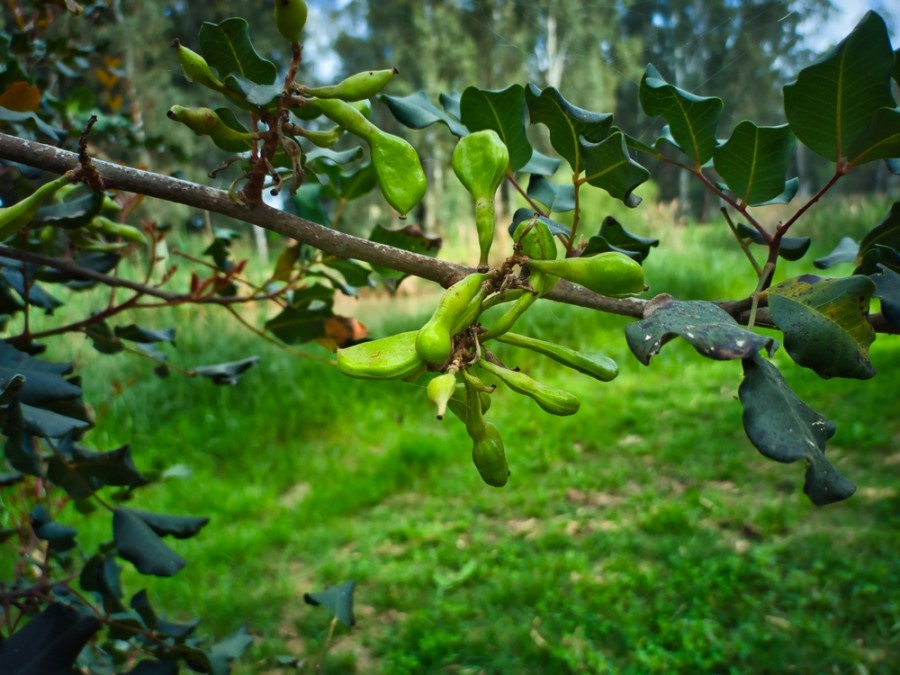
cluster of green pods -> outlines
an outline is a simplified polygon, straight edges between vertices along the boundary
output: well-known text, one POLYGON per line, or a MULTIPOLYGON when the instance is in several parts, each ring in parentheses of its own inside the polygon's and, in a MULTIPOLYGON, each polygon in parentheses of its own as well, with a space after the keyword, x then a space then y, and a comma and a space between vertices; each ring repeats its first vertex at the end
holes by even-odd
POLYGON ((472 460, 484 482, 493 487, 505 486, 510 475, 503 440, 497 427, 485 418, 497 386, 528 398, 547 413, 560 416, 574 415, 580 408, 580 400, 569 391, 542 383, 516 368, 508 367, 491 349, 493 340, 507 346, 531 351, 602 382, 613 380, 619 372, 614 361, 605 355, 585 353, 541 339, 512 332, 515 321, 540 297, 547 294, 561 277, 616 297, 638 294, 645 289, 643 270, 630 258, 618 253, 558 260, 555 240, 543 222, 536 218, 519 225, 514 234, 520 271, 506 265, 498 269, 472 272, 445 290, 427 321, 420 328, 337 350, 337 367, 348 376, 369 379, 399 379, 414 381, 428 372, 430 378, 425 387, 427 396, 436 408, 438 419, 443 419, 448 410, 463 422, 472 442, 472 460), (483 315, 488 308, 508 302, 510 307, 498 315, 483 315))

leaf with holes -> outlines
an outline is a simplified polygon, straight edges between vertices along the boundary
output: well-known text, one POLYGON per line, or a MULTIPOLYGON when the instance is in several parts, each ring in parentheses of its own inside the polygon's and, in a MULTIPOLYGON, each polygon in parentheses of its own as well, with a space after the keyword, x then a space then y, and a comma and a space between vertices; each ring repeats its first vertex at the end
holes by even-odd
POLYGON ((677 301, 668 296, 657 296, 645 307, 645 320, 626 325, 626 340, 632 352, 643 365, 648 365, 651 358, 656 355, 664 344, 675 337, 683 337, 703 356, 717 360, 745 359, 763 348, 773 349, 773 341, 741 327, 727 312, 711 302, 697 301, 677 301))
POLYGON ((784 347, 797 364, 810 368, 823 378, 842 377, 866 379, 876 374, 869 358, 868 347, 876 337, 867 317, 870 300, 876 285, 867 277, 857 275, 839 279, 827 279, 812 275, 805 275, 785 281, 768 289, 768 302, 774 324, 784 333, 784 347))
POLYGON ((713 156, 715 169, 742 203, 754 205, 766 202, 777 197, 785 191, 785 177, 795 139, 788 126, 760 127, 749 121, 743 121, 737 125, 728 141, 714 149, 713 156))
POLYGON ((460 99, 460 120, 472 132, 488 129, 495 130, 509 151, 509 166, 512 171, 517 171, 527 163, 532 155, 532 148, 525 131, 524 114, 524 88, 519 85, 512 85, 506 89, 497 91, 486 90, 470 87, 465 90, 460 99))
POLYGON ((668 83, 651 63, 647 68, 640 84, 640 102, 645 113, 651 116, 662 116, 668 124, 671 137, 678 148, 692 159, 694 166, 698 168, 707 162, 712 156, 716 143, 715 132, 717 123, 723 108, 723 100, 717 97, 700 97, 668 83))
POLYGON ((890 73, 894 59, 886 25, 881 17, 870 10, 848 36, 816 62, 800 71, 796 81, 784 87, 784 108, 790 128, 800 141, 815 153, 833 162, 844 158, 854 141, 869 125, 878 108, 895 106, 890 87, 890 73))
POLYGON ((743 408, 743 424, 748 438, 763 455, 779 462, 790 463, 803 459, 807 464, 804 491, 814 504, 823 505, 849 498, 855 491, 855 486, 838 472, 824 455, 826 442, 835 432, 835 424, 810 408, 790 390, 777 368, 759 354, 752 357, 744 360, 744 379, 739 388, 739 395, 743 408))
POLYGON ((609 136, 612 123, 612 115, 608 113, 596 113, 577 107, 570 103, 553 87, 546 88, 542 91, 532 83, 525 90, 525 99, 532 124, 543 123, 549 130, 551 145, 569 164, 575 174, 579 174, 585 169, 581 157, 581 148, 580 141, 582 137, 592 144, 605 140, 609 136))

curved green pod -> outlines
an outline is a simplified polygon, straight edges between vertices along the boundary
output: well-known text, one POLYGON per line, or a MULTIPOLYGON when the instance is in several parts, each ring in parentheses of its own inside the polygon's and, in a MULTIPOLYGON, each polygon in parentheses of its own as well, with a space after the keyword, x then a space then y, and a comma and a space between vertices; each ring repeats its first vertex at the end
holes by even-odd
POLYGON ((431 379, 426 387, 426 394, 428 398, 437 408, 437 419, 442 420, 445 415, 449 402, 455 393, 457 386, 457 379, 455 371, 449 371, 436 376, 431 379))
POLYGON ((350 76, 336 84, 319 87, 307 87, 303 89, 304 95, 325 99, 335 98, 350 102, 364 100, 376 95, 389 83, 398 72, 396 68, 365 71, 350 76))
POLYGON ((565 390, 540 383, 521 372, 507 369, 485 360, 481 360, 477 364, 491 374, 496 376, 514 391, 532 398, 542 409, 551 414, 559 416, 566 416, 576 413, 580 407, 580 402, 575 395, 565 390))
POLYGON ((557 248, 555 239, 546 224, 537 218, 523 221, 513 231, 513 240, 519 246, 521 253, 531 259, 542 260, 553 260, 557 258, 557 248))
POLYGON ((191 108, 178 105, 172 105, 167 113, 169 118, 185 125, 196 134, 202 136, 209 136, 218 147, 229 152, 242 152, 250 149, 254 136, 248 132, 242 132, 230 127, 222 120, 217 111, 204 107, 191 108))
MULTIPOLYGON (((465 424, 468 416, 468 407, 466 387, 463 382, 457 381, 454 392, 448 402, 447 406, 450 411, 465 424)), ((479 394, 481 408, 480 409, 482 414, 486 414, 490 408, 492 403, 491 395, 482 389, 479 394)))
POLYGON ((419 330, 416 341, 416 348, 420 356, 429 363, 440 364, 449 357, 452 347, 453 330, 462 314, 466 311, 470 303, 477 294, 488 274, 473 273, 457 282, 444 291, 431 317, 419 330))
POLYGON ((486 421, 483 435, 478 439, 473 441, 472 460, 484 482, 490 486, 499 488, 505 486, 510 474, 501 435, 494 424, 486 421))
POLYGON ((416 352, 415 345, 417 331, 410 331, 351 346, 347 348, 337 350, 337 366, 342 373, 351 377, 362 379, 402 379, 419 372, 425 364, 416 352))
POLYGON ((9 206, 0 208, 0 241, 7 239, 28 225, 34 218, 45 200, 49 198, 56 192, 70 183, 69 177, 64 174, 38 187, 34 192, 18 202, 9 206))
POLYGON ((451 161, 455 174, 475 201, 475 218, 480 250, 479 266, 483 267, 487 266, 489 252, 493 241, 495 225, 494 197, 499 186, 506 174, 509 163, 509 153, 505 144, 496 132, 488 128, 468 135, 461 138, 454 149, 451 161))
POLYGON ((530 292, 525 292, 517 298, 511 306, 493 322, 486 332, 481 335, 481 340, 486 341, 490 339, 496 338, 510 330, 518 319, 536 302, 539 297, 538 295, 530 292))
POLYGON ((647 288, 642 267, 636 261, 624 254, 617 252, 605 252, 594 256, 570 258, 555 260, 529 260, 529 267, 580 285, 599 294, 611 297, 627 297, 641 293, 647 288))
POLYGON ((530 350, 548 357, 561 364, 602 381, 607 382, 613 380, 618 374, 617 364, 607 356, 600 354, 589 355, 566 347, 535 338, 511 332, 507 332, 496 338, 500 341, 518 347, 530 350))
POLYGON ((213 73, 209 65, 202 55, 186 47, 176 38, 172 43, 172 47, 176 49, 179 61, 185 76, 187 80, 207 87, 218 92, 224 92, 225 86, 213 73))

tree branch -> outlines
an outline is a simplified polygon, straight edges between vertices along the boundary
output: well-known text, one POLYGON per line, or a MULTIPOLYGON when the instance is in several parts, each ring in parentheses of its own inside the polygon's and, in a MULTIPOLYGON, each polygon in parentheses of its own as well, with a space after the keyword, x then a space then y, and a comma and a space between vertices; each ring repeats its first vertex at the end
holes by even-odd
MULTIPOLYGON (((93 163, 107 187, 178 203, 228 216, 281 234, 341 258, 352 258, 387 267, 448 286, 463 275, 474 270, 465 266, 432 258, 363 239, 325 227, 307 220, 264 205, 250 208, 233 202, 225 191, 154 173, 97 160, 93 163)), ((0 158, 59 174, 79 166, 78 155, 52 146, 0 133, 0 158)), ((645 300, 609 298, 562 281, 546 298, 551 300, 626 316, 641 317, 645 300)))

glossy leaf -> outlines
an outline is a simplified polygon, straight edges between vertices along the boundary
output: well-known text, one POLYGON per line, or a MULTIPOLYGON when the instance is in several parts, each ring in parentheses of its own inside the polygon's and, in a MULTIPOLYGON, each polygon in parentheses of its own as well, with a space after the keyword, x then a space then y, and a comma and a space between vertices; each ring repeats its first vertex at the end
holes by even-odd
POLYGON ((892 206, 890 211, 883 221, 865 235, 860 243, 855 274, 872 274, 876 272, 878 262, 885 264, 896 271, 900 271, 900 265, 892 264, 891 255, 881 255, 878 248, 900 251, 900 202, 895 202, 892 206))
POLYGON ((743 361, 745 377, 738 391, 743 408, 743 424, 748 437, 757 449, 764 455, 779 462, 790 463, 801 459, 806 461, 807 467, 804 491, 814 504, 823 505, 849 498, 855 491, 855 486, 837 472, 824 455, 826 443, 836 431, 831 421, 810 408, 790 390, 777 368, 761 356, 757 354, 743 361))
POLYGON ((356 585, 356 581, 352 580, 341 584, 327 588, 317 593, 304 593, 305 602, 311 605, 323 605, 334 615, 337 620, 346 626, 351 627, 356 623, 353 613, 353 593, 356 585))
POLYGON ((715 148, 713 155, 715 169, 742 203, 751 205, 763 203, 782 194, 785 189, 785 177, 795 139, 788 126, 760 127, 749 121, 743 121, 737 125, 728 141, 715 148))
POLYGON ((238 361, 222 363, 214 365, 197 367, 192 370, 194 374, 211 379, 216 385, 236 385, 244 373, 254 366, 259 362, 259 357, 253 356, 238 361))
MULTIPOLYGON (((794 261, 801 259, 806 253, 810 246, 812 240, 808 237, 783 237, 780 242, 779 251, 779 256, 787 260, 794 261)), ((758 245, 764 246, 768 248, 769 244, 765 240, 758 230, 743 223, 738 223, 737 228, 739 237, 758 245)))
POLYGON ((700 97, 668 83, 653 65, 648 65, 640 85, 640 102, 645 113, 651 116, 662 116, 668 124, 671 136, 678 148, 691 158, 693 165, 698 168, 711 159, 716 144, 715 133, 718 120, 723 108, 723 100, 717 97, 700 97))
POLYGON ((264 85, 272 84, 276 80, 277 70, 275 64, 259 56, 252 44, 249 35, 249 26, 245 18, 233 17, 216 24, 204 21, 199 32, 199 41, 201 50, 208 63, 217 70, 223 81, 229 74, 236 74, 254 83, 264 85))
POLYGON ((375 283, 371 278, 371 271, 355 260, 339 258, 328 258, 323 261, 324 265, 341 273, 341 274, 348 284, 356 288, 367 287, 374 287, 375 283))
POLYGON ((894 58, 886 25, 881 17, 870 10, 846 38, 813 64, 801 70, 796 81, 784 87, 784 108, 791 129, 800 141, 817 154, 833 162, 845 157, 854 141, 868 127, 878 108, 893 108, 894 104, 890 89, 890 74, 894 58))
POLYGON ((848 151, 849 163, 853 165, 859 165, 876 160, 900 157, 900 108, 880 108, 875 114, 870 124, 861 135, 856 137, 848 151))
POLYGON ((155 533, 161 536, 172 536, 178 539, 192 538, 210 521, 208 517, 164 515, 131 509, 130 512, 136 515, 148 524, 155 533))
POLYGON ((821 269, 827 269, 834 265, 842 263, 851 263, 856 261, 859 250, 859 244, 851 238, 846 236, 841 239, 836 247, 826 256, 819 258, 814 261, 814 267, 821 269))
POLYGON ((881 302, 881 310, 883 315, 886 320, 896 327, 900 327, 900 275, 895 271, 881 265, 881 271, 877 274, 871 277, 876 285, 876 290, 874 296, 879 298, 881 302))
POLYGON ((527 191, 529 197, 543 205, 550 212, 566 212, 575 209, 575 189, 573 184, 557 184, 539 174, 532 174, 529 180, 527 191))
POLYGON ((531 157, 526 164, 518 169, 518 172, 528 174, 534 174, 542 176, 549 177, 555 174, 561 164, 561 159, 544 154, 534 149, 531 157))
POLYGON ((123 593, 121 585, 121 568, 114 555, 105 555, 96 554, 87 561, 82 569, 79 580, 82 590, 95 593, 101 598, 105 611, 109 613, 124 612, 125 608, 121 601, 123 597, 123 593))
MULTIPOLYGON (((75 266, 100 273, 107 273, 116 267, 122 258, 119 254, 93 252, 80 255, 73 261, 75 266)), ((74 290, 81 290, 94 287, 97 282, 85 280, 77 275, 65 271, 53 269, 45 269, 38 272, 38 278, 46 282, 64 283, 74 290)))
POLYGON ((46 226, 73 229, 85 226, 99 214, 105 197, 102 193, 89 192, 84 195, 70 200, 57 203, 51 203, 41 207, 35 217, 33 222, 35 226, 46 226))
POLYGON ((659 239, 642 237, 627 231, 613 216, 607 216, 603 221, 598 234, 590 238, 587 246, 581 255, 592 255, 608 251, 619 251, 641 263, 648 256, 652 247, 656 247, 659 243, 659 239))
POLYGON ((506 89, 497 91, 483 90, 473 87, 466 88, 460 99, 460 119, 469 131, 474 132, 486 129, 491 129, 498 133, 509 151, 509 166, 512 171, 517 171, 528 162, 532 154, 532 148, 525 131, 524 114, 524 88, 519 85, 512 85, 506 89))
POLYGON ((267 321, 265 328, 286 344, 301 344, 327 336, 325 321, 334 316, 331 306, 304 307, 287 306, 278 315, 267 321))
POLYGON ((52 603, 13 634, 0 642, 0 662, 3 666, 3 673, 10 675, 45 675, 68 674, 74 671, 76 658, 89 641, 101 628, 101 623, 95 616, 83 614, 68 606, 58 603, 52 603))
POLYGON ((38 504, 32 511, 30 515, 31 526, 34 533, 37 538, 48 542, 50 550, 60 552, 70 550, 76 546, 77 529, 64 525, 54 520, 47 509, 43 504, 38 504))
POLYGON ((36 476, 43 476, 44 471, 40 455, 36 450, 33 437, 25 431, 21 405, 15 400, 7 408, 3 425, 3 432, 6 437, 4 445, 4 452, 10 467, 20 473, 36 476))
POLYGON ((0 379, 6 381, 17 374, 25 377, 25 382, 20 394, 20 401, 35 406, 45 405, 63 399, 74 398, 81 395, 81 388, 75 384, 64 379, 62 375, 70 373, 72 369, 71 364, 51 362, 35 358, 11 346, 7 343, 0 341, 0 379))
POLYGON ((810 368, 823 378, 837 377, 870 378, 876 373, 869 360, 868 348, 876 336, 867 319, 869 302, 876 285, 867 277, 855 276, 838 279, 827 279, 805 274, 773 286, 768 291, 768 302, 773 321, 784 334, 784 347, 797 364, 810 368))
POLYGON ((532 124, 542 123, 549 129, 551 146, 567 161, 574 172, 579 175, 585 168, 581 159, 581 150, 580 139, 583 138, 591 143, 599 143, 609 136, 612 123, 612 115, 608 113, 595 113, 570 104, 555 88, 550 87, 540 90, 532 83, 525 90, 525 99, 532 124))
MULTIPOLYGON (((277 81, 259 83, 240 75, 231 74, 224 78, 225 85, 237 92, 249 103, 260 108, 273 108, 282 92, 283 84, 277 81)), ((223 148, 234 152, 241 151, 247 148, 238 146, 235 150, 223 148)), ((217 111, 227 109, 217 109, 217 111)))
POLYGON ((713 303, 701 301, 679 301, 663 296, 658 296, 651 301, 655 304, 645 309, 645 320, 626 325, 626 338, 629 348, 641 363, 648 365, 651 358, 658 353, 663 345, 674 337, 683 337, 703 356, 717 360, 746 359, 763 348, 772 349, 774 341, 743 328, 725 311, 713 303))
POLYGON ((213 645, 210 651, 210 657, 214 664, 221 668, 227 668, 229 663, 242 657, 253 641, 253 637, 247 631, 246 625, 242 625, 237 631, 223 640, 213 645))
POLYGON ((386 104, 397 121, 406 126, 413 129, 422 129, 436 123, 444 123, 453 134, 460 137, 466 135, 469 131, 458 118, 434 105, 424 90, 420 90, 407 96, 401 97, 381 94, 377 98, 386 104))
POLYGON ((85 329, 85 333, 90 340, 97 351, 101 353, 110 355, 124 351, 126 346, 117 338, 112 329, 106 321, 102 321, 89 324, 85 329))
POLYGON ((31 278, 26 290, 26 282, 21 270, 4 265, 0 270, 0 274, 6 282, 19 296, 22 300, 33 306, 45 310, 47 314, 52 314, 53 310, 65 304, 49 293, 40 285, 36 283, 31 278))
POLYGON ((133 511, 121 507, 114 510, 113 518, 113 534, 114 542, 120 556, 133 564, 141 574, 166 577, 172 576, 185 566, 186 561, 165 544, 160 537, 140 515, 133 511))
POLYGON ((583 137, 580 141, 585 170, 584 180, 591 185, 605 190, 612 196, 620 200, 629 207, 636 207, 642 199, 632 193, 640 184, 648 180, 650 175, 648 170, 630 158, 623 133, 615 132, 606 139, 596 144, 587 142, 583 137))

